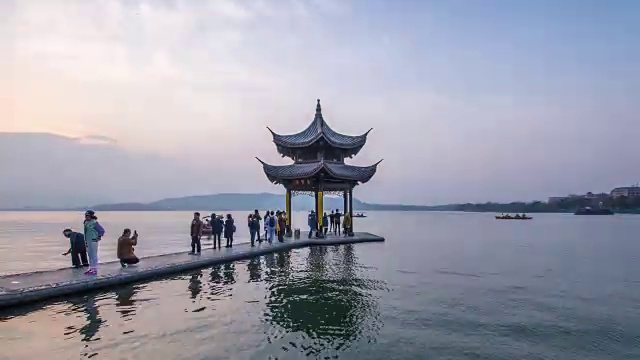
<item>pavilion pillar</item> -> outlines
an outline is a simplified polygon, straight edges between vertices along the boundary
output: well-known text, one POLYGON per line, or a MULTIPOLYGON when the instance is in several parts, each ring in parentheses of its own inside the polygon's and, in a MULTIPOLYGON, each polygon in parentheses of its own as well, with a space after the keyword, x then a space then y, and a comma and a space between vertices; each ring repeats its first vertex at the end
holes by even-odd
POLYGON ((346 216, 348 209, 348 191, 346 190, 344 190, 343 193, 344 209, 343 214, 345 214, 346 216))
POLYGON ((323 224, 323 193, 324 192, 320 191, 317 194, 318 198, 317 203, 317 230, 318 228, 317 236, 319 237, 323 237, 323 230, 322 232, 323 224))
POLYGON ((291 191, 290 189, 286 189, 285 203, 286 211, 286 229, 285 233, 288 237, 292 236, 292 229, 291 225, 292 219, 291 221, 292 216, 291 207, 291 191))
MULTIPOLYGON (((351 221, 351 230, 350 232, 352 233, 354 228, 353 208, 352 195, 353 190, 351 187, 349 190, 349 214, 351 221)), ((347 234, 350 235, 352 235, 351 234, 347 234)))

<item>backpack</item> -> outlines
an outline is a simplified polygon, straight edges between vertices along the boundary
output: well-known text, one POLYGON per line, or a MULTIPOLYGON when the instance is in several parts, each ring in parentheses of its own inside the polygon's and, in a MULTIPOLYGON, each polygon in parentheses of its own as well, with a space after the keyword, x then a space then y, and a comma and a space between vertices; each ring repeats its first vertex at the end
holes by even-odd
POLYGON ((269 226, 271 227, 275 227, 276 223, 275 218, 272 216, 270 216, 269 221, 269 226))

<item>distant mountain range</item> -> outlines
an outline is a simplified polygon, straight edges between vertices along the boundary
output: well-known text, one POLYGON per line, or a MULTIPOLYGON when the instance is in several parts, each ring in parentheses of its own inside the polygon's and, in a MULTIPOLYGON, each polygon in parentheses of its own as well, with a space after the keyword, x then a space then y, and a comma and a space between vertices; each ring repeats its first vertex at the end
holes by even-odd
MULTIPOLYGON (((258 209, 262 210, 269 209, 276 210, 285 208, 285 195, 266 193, 223 193, 219 194, 169 198, 147 203, 118 203, 93 205, 90 208, 96 211, 202 211, 213 210, 220 211, 249 210, 258 209)), ((396 211, 409 211, 452 210, 451 206, 426 206, 391 204, 376 204, 366 203, 354 198, 353 203, 354 211, 373 211, 377 210, 396 211)), ((309 196, 294 196, 292 200, 292 210, 309 210, 314 208, 314 199, 309 196)), ((343 209, 343 199, 336 197, 324 197, 324 209, 343 209)), ((54 211, 63 210, 83 210, 87 208, 60 208, 26 207, 18 209, 6 209, 23 211, 46 210, 54 211)))
MULTIPOLYGON (((223 193, 219 194, 169 198, 149 203, 130 203, 100 204, 91 208, 98 211, 174 211, 218 210, 223 211, 264 209, 285 209, 285 195, 266 193, 223 193)), ((392 204, 373 204, 363 202, 354 198, 353 203, 354 211, 385 210, 401 211, 422 210, 440 210, 441 207, 392 204)), ((314 208, 314 199, 309 196, 294 196, 292 200, 292 210, 309 210, 314 208)), ((343 209, 343 199, 338 197, 325 197, 323 204, 325 209, 343 209)))

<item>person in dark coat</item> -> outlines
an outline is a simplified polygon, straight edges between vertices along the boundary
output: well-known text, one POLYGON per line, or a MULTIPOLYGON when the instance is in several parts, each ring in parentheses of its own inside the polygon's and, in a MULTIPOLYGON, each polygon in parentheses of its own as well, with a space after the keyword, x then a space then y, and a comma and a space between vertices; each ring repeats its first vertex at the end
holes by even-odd
MULTIPOLYGON (((248 220, 248 225, 250 234, 250 238, 251 246, 255 246, 255 243, 256 235, 260 236, 260 215, 256 213, 257 214, 250 214, 248 220)), ((261 242, 260 239, 259 242, 261 242)))
POLYGON ((259 213, 258 209, 255 209, 254 212, 254 218, 258 223, 257 234, 256 232, 257 238, 257 240, 260 244, 262 241, 261 236, 260 225, 260 221, 262 221, 262 218, 260 214, 259 213))
POLYGON ((213 239, 213 249, 220 248, 221 248, 221 237, 223 230, 223 223, 222 218, 218 217, 215 213, 211 215, 211 223, 213 239))
POLYGON ((231 248, 233 243, 233 235, 236 230, 236 228, 234 224, 234 220, 231 215, 232 214, 227 214, 226 219, 224 223, 224 234, 226 241, 226 246, 227 248, 231 248))
POLYGON ((309 231, 308 238, 310 238, 313 236, 313 232, 316 231, 317 233, 317 220, 316 216, 315 211, 311 211, 308 216, 308 221, 309 231))
POLYGON ((85 241, 84 234, 76 232, 74 232, 70 229, 66 229, 63 231, 63 235, 70 240, 70 247, 68 252, 61 254, 65 256, 71 254, 72 266, 76 268, 85 267, 89 266, 87 255, 87 251, 85 241))
POLYGON ((329 229, 329 217, 326 212, 323 215, 322 221, 323 233, 325 236, 325 238, 329 229))
POLYGON ((204 224, 200 218, 200 213, 195 211, 193 219, 190 225, 191 247, 191 252, 188 254, 195 255, 201 253, 201 239, 202 231, 204 224))

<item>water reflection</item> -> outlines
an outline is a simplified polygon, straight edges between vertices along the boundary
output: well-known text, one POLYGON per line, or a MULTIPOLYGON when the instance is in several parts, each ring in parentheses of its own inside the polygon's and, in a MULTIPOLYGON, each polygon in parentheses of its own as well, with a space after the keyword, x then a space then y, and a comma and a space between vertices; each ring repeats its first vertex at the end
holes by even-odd
POLYGON ((249 274, 249 278, 248 282, 258 282, 262 280, 262 274, 261 259, 259 258, 253 258, 248 261, 247 268, 247 270, 249 274))
POLYGON ((266 264, 271 275, 264 280, 271 284, 266 306, 265 320, 271 325, 284 330, 277 336, 284 337, 288 334, 298 334, 297 341, 304 344, 297 344, 294 340, 282 348, 287 351, 297 349, 307 356, 319 356, 324 353, 336 354, 349 348, 358 342, 373 342, 380 328, 381 323, 377 300, 371 291, 385 288, 382 282, 358 277, 357 262, 353 246, 345 246, 331 251, 326 247, 310 247, 303 271, 291 271, 290 266, 291 262, 286 260, 291 252, 280 254, 284 261, 276 261, 275 269, 266 264))
POLYGON ((237 275, 235 271, 235 264, 233 263, 228 263, 230 264, 225 264, 223 268, 223 280, 224 278, 223 284, 226 285, 230 285, 235 284, 236 281, 235 278, 237 275))
POLYGON ((86 323, 79 331, 80 334, 83 335, 82 341, 92 341, 105 321, 100 317, 100 313, 96 305, 96 301, 95 297, 88 297, 86 305, 84 309, 86 316, 86 323))
POLYGON ((31 340, 52 337, 47 331, 55 328, 50 346, 57 344, 56 333, 68 344, 64 350, 66 358, 76 358, 79 350, 83 357, 118 358, 115 348, 126 348, 138 357, 153 350, 141 344, 143 339, 159 339, 170 335, 169 341, 189 341, 179 338, 183 332, 209 332, 222 339, 229 334, 223 347, 205 342, 195 346, 194 351, 227 355, 255 345, 256 358, 287 355, 315 357, 330 355, 335 356, 347 349, 356 349, 359 344, 375 340, 380 327, 380 318, 375 290, 382 288, 383 283, 365 278, 352 245, 335 248, 320 247, 291 251, 281 251, 245 261, 214 266, 159 281, 118 287, 109 291, 70 298, 60 302, 39 305, 0 314, 8 330, 28 329, 28 336, 12 340, 7 344, 17 348, 31 340), (184 322, 167 322, 164 317, 149 316, 140 309, 154 309, 170 317, 186 312, 184 322), (134 344, 126 336, 134 331, 141 342, 134 344), (146 300, 138 298, 142 291, 155 295, 146 300), (229 302, 232 293, 237 300, 229 302), (246 303, 256 304, 244 309, 246 303), (44 324, 35 327, 36 321, 44 324))
POLYGON ((116 311, 120 313, 122 318, 126 321, 129 321, 135 314, 136 307, 135 306, 135 302, 136 302, 133 298, 136 293, 141 287, 140 285, 130 285, 119 288, 114 291, 116 296, 116 305, 117 309, 116 311))
POLYGON ((188 287, 188 289, 190 293, 190 299, 195 300, 202 290, 202 283, 201 279, 203 275, 203 274, 202 270, 196 270, 198 271, 191 272, 188 287))

